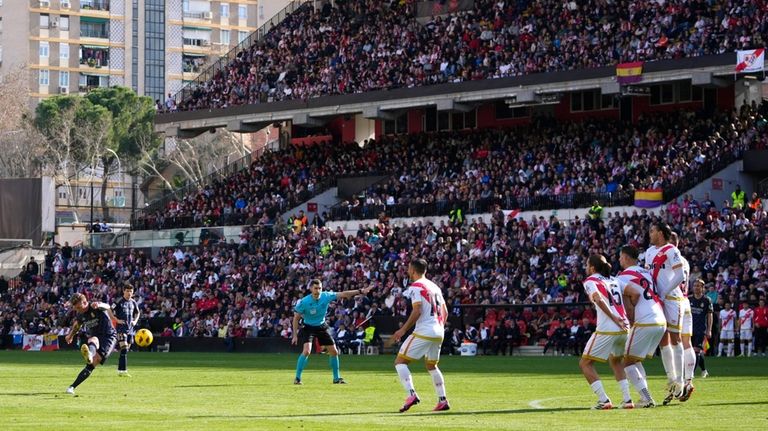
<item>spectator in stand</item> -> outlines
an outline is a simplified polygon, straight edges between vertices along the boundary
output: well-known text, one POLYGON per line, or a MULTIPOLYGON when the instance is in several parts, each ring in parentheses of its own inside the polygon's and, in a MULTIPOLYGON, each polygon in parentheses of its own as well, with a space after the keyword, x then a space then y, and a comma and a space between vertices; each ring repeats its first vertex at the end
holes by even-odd
POLYGON ((745 193, 737 183, 735 190, 731 194, 732 205, 734 209, 742 210, 745 206, 746 197, 745 193))
MULTIPOLYGON (((256 220, 262 231, 275 224, 279 214, 322 188, 311 184, 327 183, 337 174, 392 172, 391 178, 366 190, 363 203, 355 199, 348 204, 333 208, 332 219, 365 218, 381 213, 412 216, 425 215, 452 215, 452 222, 461 225, 470 214, 489 211, 496 205, 524 210, 547 205, 557 207, 580 207, 598 197, 630 204, 635 188, 661 187, 667 190, 680 186, 691 177, 704 174, 739 157, 744 151, 768 140, 768 134, 758 132, 758 122, 764 120, 762 110, 744 118, 728 113, 704 116, 686 112, 645 117, 637 125, 598 120, 559 124, 547 118, 537 118, 529 128, 504 130, 481 130, 464 133, 455 132, 386 137, 379 141, 371 141, 363 148, 353 145, 294 148, 264 155, 246 169, 168 204, 166 211, 141 217, 136 228, 160 228, 249 223, 256 220), (701 153, 703 162, 689 159, 691 153, 701 153), (231 206, 235 209, 227 216, 215 216, 231 206), (401 160, 413 160, 405 166, 401 160), (594 165, 598 153, 599 166, 594 165)), ((696 201, 686 199, 674 212, 674 218, 699 214, 703 208, 696 201)), ((296 230, 309 227, 301 215, 296 217, 296 230)))
POLYGON ((766 346, 768 343, 768 306, 766 306, 766 300, 764 296, 759 299, 758 305, 754 311, 755 335, 755 351, 756 355, 766 356, 766 346))
POLYGON ((768 21, 762 2, 721 0, 692 4, 683 0, 668 0, 664 2, 638 2, 623 0, 608 3, 592 0, 579 4, 550 0, 526 3, 491 0, 476 0, 471 9, 447 15, 430 17, 423 24, 415 18, 415 2, 382 2, 378 0, 360 0, 324 5, 323 10, 315 10, 310 3, 300 8, 274 27, 261 39, 218 67, 210 79, 184 92, 185 99, 176 101, 169 95, 165 103, 165 111, 219 108, 292 99, 304 100, 322 96, 517 76, 535 73, 592 68, 634 61, 650 61, 712 55, 765 46, 768 21))

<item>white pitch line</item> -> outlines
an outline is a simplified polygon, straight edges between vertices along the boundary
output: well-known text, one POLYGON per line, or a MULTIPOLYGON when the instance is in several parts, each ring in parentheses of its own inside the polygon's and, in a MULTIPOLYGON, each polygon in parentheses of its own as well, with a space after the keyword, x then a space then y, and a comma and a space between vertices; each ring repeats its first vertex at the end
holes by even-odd
POLYGON ((537 409, 545 409, 548 407, 543 406, 542 403, 550 401, 565 399, 574 398, 578 398, 578 396, 562 396, 560 397, 556 397, 541 399, 533 400, 529 402, 529 406, 532 408, 537 409))

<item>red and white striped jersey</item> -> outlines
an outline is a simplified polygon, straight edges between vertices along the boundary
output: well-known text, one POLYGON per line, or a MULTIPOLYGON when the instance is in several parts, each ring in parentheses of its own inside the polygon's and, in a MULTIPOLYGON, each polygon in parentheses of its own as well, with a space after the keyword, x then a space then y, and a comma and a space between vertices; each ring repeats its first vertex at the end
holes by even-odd
POLYGON ((634 309, 634 319, 636 324, 666 324, 663 308, 663 301, 657 294, 651 273, 647 270, 638 266, 631 266, 618 274, 617 278, 619 282, 623 294, 628 290, 640 295, 639 299, 634 309))
POLYGON ((734 331, 734 325, 736 317, 736 312, 732 309, 728 310, 722 309, 719 314, 721 325, 721 330, 725 330, 734 331))
POLYGON ((404 296, 410 300, 412 304, 421 303, 421 314, 415 325, 414 333, 425 337, 442 339, 444 336, 444 327, 447 316, 443 308, 445 301, 443 297, 441 289, 434 283, 424 277, 412 283, 404 293, 404 296))
MULTIPOLYGON (((622 295, 618 280, 613 277, 607 277, 597 274, 593 274, 583 282, 584 289, 588 297, 592 298, 593 294, 597 292, 608 305, 612 313, 616 316, 622 319, 627 320, 625 311, 623 306, 622 295)), ((596 307, 597 317, 597 322, 596 331, 599 333, 619 333, 624 332, 617 324, 598 307, 596 307)))

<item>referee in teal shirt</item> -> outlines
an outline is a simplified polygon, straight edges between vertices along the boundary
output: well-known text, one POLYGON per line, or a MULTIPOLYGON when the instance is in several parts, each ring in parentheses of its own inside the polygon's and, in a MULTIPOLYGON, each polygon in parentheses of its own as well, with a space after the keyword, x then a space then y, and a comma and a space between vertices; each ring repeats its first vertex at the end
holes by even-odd
POLYGON ((333 384, 345 384, 346 382, 340 377, 338 351, 325 319, 329 305, 333 300, 349 298, 361 294, 367 294, 372 290, 372 286, 366 288, 341 292, 323 292, 322 282, 318 279, 312 279, 309 284, 312 293, 301 299, 294 308, 292 345, 297 345, 300 339, 304 349, 298 359, 294 384, 301 385, 301 375, 309 357, 314 339, 317 338, 322 347, 326 347, 329 355, 329 360, 333 373, 333 384), (300 329, 299 325, 300 320, 304 321, 300 329))

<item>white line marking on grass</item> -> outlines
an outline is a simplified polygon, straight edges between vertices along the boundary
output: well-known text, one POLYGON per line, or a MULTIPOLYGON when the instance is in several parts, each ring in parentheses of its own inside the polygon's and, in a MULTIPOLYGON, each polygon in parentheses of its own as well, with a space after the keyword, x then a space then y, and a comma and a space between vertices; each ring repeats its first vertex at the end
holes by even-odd
POLYGON ((559 397, 555 397, 542 399, 533 400, 529 402, 529 406, 532 408, 537 409, 545 409, 548 407, 543 406, 542 403, 557 400, 573 398, 577 398, 580 396, 563 396, 559 397))

